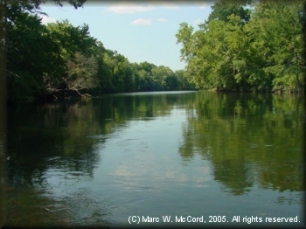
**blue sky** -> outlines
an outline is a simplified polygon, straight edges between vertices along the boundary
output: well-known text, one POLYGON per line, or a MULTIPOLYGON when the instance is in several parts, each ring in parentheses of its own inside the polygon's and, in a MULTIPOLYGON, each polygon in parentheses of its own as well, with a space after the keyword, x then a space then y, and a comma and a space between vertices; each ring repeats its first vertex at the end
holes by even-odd
POLYGON ((66 5, 60 8, 49 3, 41 6, 42 11, 49 16, 43 16, 42 23, 54 22, 60 20, 68 19, 70 23, 76 26, 87 24, 89 25, 90 35, 103 43, 104 47, 118 52, 128 58, 131 63, 136 62, 138 63, 146 61, 154 64, 167 66, 174 70, 184 69, 185 63, 180 61, 180 45, 176 43, 176 39, 175 35, 178 31, 181 22, 186 22, 198 29, 197 25, 207 19, 211 11, 212 2, 186 2, 180 3, 175 1, 173 2, 132 2, 130 1, 126 2, 105 2, 97 3, 88 2, 84 4, 83 8, 74 9, 71 5, 66 5))

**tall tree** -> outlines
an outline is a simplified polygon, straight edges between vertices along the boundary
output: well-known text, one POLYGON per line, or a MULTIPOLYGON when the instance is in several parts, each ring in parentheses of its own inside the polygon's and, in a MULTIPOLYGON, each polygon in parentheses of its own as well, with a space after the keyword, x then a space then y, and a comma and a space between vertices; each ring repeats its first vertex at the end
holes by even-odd
POLYGON ((63 20, 65 21, 54 23, 48 23, 47 28, 53 41, 56 43, 60 50, 59 53, 61 58, 65 63, 65 70, 59 78, 56 78, 52 75, 48 75, 44 78, 50 82, 50 87, 54 89, 63 89, 79 91, 77 90, 93 88, 96 83, 96 76, 98 67, 96 54, 95 50, 97 45, 96 43, 96 39, 90 36, 88 25, 79 26, 75 27, 70 24, 68 20, 63 20))
POLYGON ((8 20, 6 27, 6 43, 7 65, 6 65, 8 85, 8 93, 13 100, 12 95, 16 98, 26 96, 30 97, 43 95, 44 91, 43 82, 43 74, 48 73, 54 75, 60 74, 61 70, 63 70, 62 60, 58 55, 59 50, 57 45, 51 38, 47 30, 40 22, 40 18, 36 15, 32 15, 26 12, 23 12, 20 8, 12 6, 7 12, 8 20))
POLYGON ((208 18, 208 21, 215 20, 219 20, 227 22, 229 21, 229 16, 234 15, 239 16, 240 19, 245 23, 249 21, 251 12, 250 9, 245 8, 245 4, 246 5, 250 4, 251 0, 220 0, 215 3, 212 7, 212 11, 208 18))
MULTIPOLYGON (((252 18, 246 28, 252 41, 251 47, 256 50, 259 61, 255 61, 260 64, 255 67, 262 69, 260 80, 261 85, 267 84, 274 90, 293 90, 300 91, 303 87, 303 69, 305 65, 305 59, 302 55, 302 52, 304 44, 302 37, 302 24, 305 23, 305 13, 303 10, 303 0, 298 0, 294 1, 278 1, 277 3, 273 1, 260 1, 252 18)), ((257 77, 253 74, 253 78, 257 77)))
MULTIPOLYGON (((60 75, 64 68, 62 58, 58 54, 60 50, 58 46, 50 36, 50 34, 42 24, 39 15, 44 13, 40 11, 40 4, 47 2, 43 0, 39 0, 21 1, 14 0, 10 1, 1 1, 1 5, 4 9, 3 26, 6 39, 1 41, 5 48, 7 58, 5 63, 7 72, 8 92, 8 100, 12 101, 17 99, 26 97, 28 98, 39 97, 45 93, 44 80, 44 76, 46 73, 50 75, 60 75)), ((82 6, 85 1, 83 0, 71 0, 68 2, 76 8, 82 6)), ((52 1, 58 5, 62 5, 62 1, 52 1)))
POLYGON ((280 1, 276 3, 270 0, 263 0, 250 5, 250 1, 226 1, 222 0, 215 3, 208 20, 199 25, 200 29, 193 32, 193 27, 183 22, 176 36, 178 43, 182 44, 181 53, 181 59, 186 61, 187 64, 186 71, 189 81, 195 83, 197 88, 224 90, 263 90, 267 91, 276 90, 290 90, 301 91, 304 85, 302 71, 305 65, 305 60, 302 56, 302 48, 303 48, 301 23, 305 23, 305 13, 302 6, 303 0, 289 1, 280 1))

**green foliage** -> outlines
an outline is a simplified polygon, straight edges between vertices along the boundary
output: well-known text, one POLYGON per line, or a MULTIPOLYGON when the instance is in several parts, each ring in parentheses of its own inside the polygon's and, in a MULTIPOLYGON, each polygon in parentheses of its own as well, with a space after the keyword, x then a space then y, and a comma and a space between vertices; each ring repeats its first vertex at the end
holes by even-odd
POLYGON ((54 41, 60 46, 62 56, 65 60, 71 58, 72 60, 77 52, 81 52, 83 55, 90 56, 93 54, 93 50, 96 44, 96 39, 92 38, 89 33, 89 29, 88 25, 84 24, 83 26, 79 26, 75 27, 70 24, 68 20, 63 20, 65 21, 54 23, 48 23, 47 28, 50 32, 54 41))
MULTIPOLYGON (((302 56, 303 44, 301 25, 306 22, 301 0, 276 2, 267 0, 253 2, 245 0, 237 1, 219 1, 214 4, 212 12, 207 21, 199 25, 199 30, 195 31, 193 27, 184 22, 180 24, 180 29, 176 35, 177 43, 181 44, 181 59, 187 63, 186 69, 174 72, 166 66, 156 66, 148 62, 136 63, 130 63, 127 58, 115 51, 106 49, 101 42, 90 36, 88 25, 74 26, 67 20, 46 25, 41 24, 39 5, 45 1, 41 0, 34 1, 11 1, 5 5, 6 9, 5 23, 6 37, 8 92, 9 100, 14 100, 24 98, 37 98, 63 90, 89 91, 96 94, 114 92, 165 90, 204 89, 246 91, 255 90, 276 91, 281 90, 300 91, 304 90, 305 77, 302 73, 305 66, 305 60, 302 56)), ((76 8, 81 7, 85 0, 73 0, 68 2, 76 8)), ((61 7, 62 1, 52 1, 61 7)))
MULTIPOLYGON (((65 60, 61 54, 61 48, 59 44, 54 38, 54 34, 41 24, 39 4, 44 1, 15 1, 11 1, 2 3, 6 9, 4 18, 6 35, 5 44, 7 59, 6 65, 8 86, 8 100, 13 101, 21 99, 34 99, 43 96, 47 93, 50 83, 60 79, 66 69, 65 60)), ((71 4, 77 7, 82 5, 81 1, 70 1, 71 4)), ((59 1, 54 1, 58 4, 62 3, 59 1)))
POLYGON ((200 29, 194 32, 192 27, 185 23, 181 23, 181 27, 176 35, 178 43, 182 44, 181 55, 181 59, 187 63, 186 72, 190 82, 194 83, 197 88, 207 89, 244 91, 255 90, 273 91, 280 90, 301 91, 305 87, 302 73, 305 65, 305 60, 302 56, 303 45, 302 38, 302 23, 305 23, 305 14, 303 11, 303 0, 289 1, 262 1, 251 3, 251 1, 226 1, 222 0, 215 3, 212 8, 213 10, 207 21, 199 25, 200 29))
POLYGON ((67 87, 71 89, 71 88, 79 90, 80 89, 87 89, 95 87, 97 80, 96 76, 98 67, 96 57, 92 56, 88 58, 82 54, 78 52, 75 56, 75 60, 68 60, 67 63, 67 75, 63 80, 67 86, 67 87))
MULTIPOLYGON (((46 2, 43 0, 19 1, 12 1, 6 5, 7 11, 5 22, 6 22, 6 38, 8 85, 9 100, 17 100, 26 98, 33 99, 41 98, 52 95, 56 97, 61 96, 68 96, 71 94, 80 95, 84 92, 90 92, 96 94, 115 92, 146 91, 161 90, 174 90, 193 89, 192 84, 186 83, 185 74, 180 73, 180 77, 169 68, 164 66, 156 66, 148 62, 136 63, 130 63, 126 57, 114 51, 106 49, 100 41, 98 41, 90 35, 88 25, 74 26, 67 20, 50 23, 46 25, 41 24, 41 20, 39 15, 44 13, 40 11, 39 4, 46 2)), ((85 0, 72 0, 68 2, 76 8, 81 7, 85 0)), ((63 2, 59 1, 52 1, 55 5, 62 6, 63 2)))
POLYGON ((299 91, 303 89, 302 80, 302 72, 305 61, 302 55, 303 46, 302 37, 302 31, 301 22, 306 20, 300 16, 302 16, 302 1, 291 1, 290 4, 287 2, 281 1, 277 3, 270 1, 264 1, 263 3, 258 5, 257 8, 256 14, 254 14, 253 19, 248 26, 250 30, 257 30, 258 32, 252 34, 254 41, 255 39, 254 46, 260 51, 258 51, 261 55, 263 68, 266 78, 270 78, 271 87, 275 90, 294 90, 299 91))
POLYGON ((240 16, 238 17, 244 22, 248 22, 250 18, 250 13, 251 13, 250 9, 245 9, 243 6, 249 3, 251 1, 245 0, 221 0, 217 2, 212 6, 212 12, 209 16, 208 21, 215 20, 219 20, 227 22, 229 21, 229 16, 234 15, 240 16))
POLYGON ((23 97, 31 97, 40 96, 44 93, 43 78, 44 73, 48 73, 54 75, 60 74, 63 69, 61 58, 57 54, 59 50, 55 43, 51 38, 45 27, 41 25, 39 17, 36 15, 32 15, 26 12, 24 12, 17 7, 12 5, 10 8, 7 8, 6 39, 7 65, 8 91, 11 99, 17 99, 23 97))
POLYGON ((52 40, 56 43, 59 48, 60 59, 61 58, 65 64, 65 71, 61 75, 59 79, 57 77, 54 81, 54 76, 50 75, 48 79, 53 88, 75 89, 75 90, 92 88, 95 84, 96 79, 94 79, 96 75, 98 66, 94 51, 96 47, 96 40, 89 35, 89 29, 88 25, 79 26, 75 27, 68 22, 68 20, 63 20, 65 21, 55 23, 51 23, 46 26, 50 34, 52 40))

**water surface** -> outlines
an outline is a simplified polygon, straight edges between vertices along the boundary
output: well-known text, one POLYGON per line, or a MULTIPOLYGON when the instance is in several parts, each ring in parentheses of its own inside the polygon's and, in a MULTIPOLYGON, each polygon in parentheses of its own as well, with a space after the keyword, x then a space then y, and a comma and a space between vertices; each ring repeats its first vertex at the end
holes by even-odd
MULTIPOLYGON (((305 128, 304 98, 295 96, 266 95, 220 94, 209 92, 152 92, 109 95, 82 101, 69 100, 41 106, 27 105, 8 110, 7 163, 7 181, 6 196, 7 226, 50 226, 128 225, 129 216, 157 217, 162 221, 162 216, 172 216, 171 220, 181 216, 203 217, 208 223, 209 216, 225 216, 228 222, 235 216, 248 217, 297 217, 300 222, 284 224, 290 226, 301 226, 304 221, 303 216, 304 195, 305 191, 304 180, 305 167, 303 163, 303 132, 305 128)), ((186 224, 177 222, 178 227, 186 224)), ((240 226, 248 225, 245 221, 240 226)), ((161 222, 152 225, 159 226, 161 222)), ((139 223, 143 226, 149 223, 139 223)), ((217 223, 209 225, 222 225, 217 223)))

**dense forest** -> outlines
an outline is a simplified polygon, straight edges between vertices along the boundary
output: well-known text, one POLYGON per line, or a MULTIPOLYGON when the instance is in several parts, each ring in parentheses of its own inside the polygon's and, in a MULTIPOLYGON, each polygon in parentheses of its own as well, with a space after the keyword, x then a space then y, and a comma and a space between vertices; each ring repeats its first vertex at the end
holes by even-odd
MULTIPOLYGON (((89 94, 97 94, 119 92, 144 91, 175 90, 194 89, 193 85, 188 83, 183 70, 173 72, 169 67, 156 65, 147 62, 137 63, 130 63, 128 58, 115 51, 105 48, 102 42, 91 36, 88 25, 74 26, 67 20, 45 25, 41 23, 41 17, 44 13, 40 9, 39 5, 44 2, 40 1, 7 1, 6 6, 6 15, 5 22, 7 63, 6 67, 8 100, 13 101, 26 99, 31 100, 39 98, 57 99, 58 97, 81 96, 89 96, 89 94)), ((84 1, 74 0, 69 2, 76 8, 83 6, 84 1)), ((53 3, 62 6, 58 0, 53 3)))
MULTIPOLYGON (((185 70, 172 71, 169 67, 156 65, 147 62, 137 63, 130 63, 128 58, 115 51, 104 48, 103 43, 90 35, 89 25, 73 26, 68 20, 60 21, 43 25, 40 18, 44 14, 39 7, 45 0, 17 1, 12 1, 1 1, 5 16, 1 18, 6 39, 1 41, 6 57, 7 99, 10 101, 42 99, 48 98, 53 100, 59 97, 98 95, 104 93, 140 91, 172 90, 207 89, 245 91, 302 91, 305 85, 303 71, 305 67, 305 61, 302 55, 303 46, 302 25, 305 21, 305 14, 303 10, 304 0, 288 1, 236 1, 219 1, 215 2, 208 20, 199 25, 199 29, 194 32, 194 28, 186 23, 182 23, 176 35, 178 43, 182 45, 181 58, 187 65, 185 70)), ((76 8, 84 6, 85 0, 70 0, 69 3, 76 8)), ((53 0, 54 4, 62 6, 61 1, 53 0)))
POLYGON ((199 29, 195 32, 193 27, 185 23, 181 23, 179 31, 176 35, 177 42, 182 44, 181 59, 187 63, 186 74, 190 81, 194 83, 197 88, 233 91, 266 91, 270 92, 291 91, 299 92, 304 91, 305 83, 305 59, 303 55, 305 35, 303 27, 305 23, 305 0, 279 1, 263 0, 257 1, 243 0, 235 1, 221 0, 212 5, 212 11, 207 21, 199 25, 199 29))

